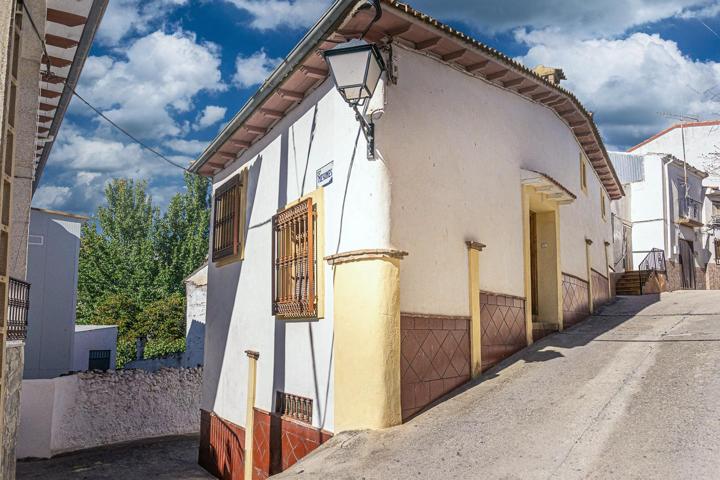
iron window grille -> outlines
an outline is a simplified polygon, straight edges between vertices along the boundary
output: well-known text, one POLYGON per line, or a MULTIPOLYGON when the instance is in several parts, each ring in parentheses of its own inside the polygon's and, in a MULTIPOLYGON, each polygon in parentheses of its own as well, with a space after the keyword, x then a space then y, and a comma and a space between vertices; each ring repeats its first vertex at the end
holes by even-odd
POLYGON ((313 403, 312 399, 277 391, 276 402, 276 413, 283 416, 292 418, 299 421, 310 424, 312 423, 313 403))
POLYGON ((10 278, 9 282, 8 303, 8 315, 7 336, 8 340, 12 340, 25 341, 27 333, 28 317, 30 302, 29 303, 30 284, 14 278, 10 278))
POLYGON ((212 258, 214 262, 237 255, 241 252, 242 238, 241 224, 242 220, 242 194, 243 184, 242 175, 237 175, 216 190, 214 202, 213 239, 212 258))
POLYGON ((315 207, 311 198, 283 211, 273 217, 273 314, 281 318, 311 318, 317 316, 316 273, 316 233, 317 227, 315 207))
POLYGON ((110 368, 111 350, 90 350, 89 355, 89 365, 88 369, 91 371, 97 371, 95 370, 104 371, 109 370, 110 368))

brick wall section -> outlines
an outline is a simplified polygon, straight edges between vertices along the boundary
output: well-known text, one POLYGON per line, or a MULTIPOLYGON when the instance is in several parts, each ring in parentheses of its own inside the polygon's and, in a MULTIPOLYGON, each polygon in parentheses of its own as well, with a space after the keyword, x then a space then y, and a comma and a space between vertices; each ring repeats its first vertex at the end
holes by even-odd
POLYGON ((401 313, 401 399, 403 419, 407 419, 434 401, 466 382, 470 379, 470 344, 469 327, 470 319, 466 317, 431 316, 401 313))
POLYGON ((672 260, 668 260, 666 263, 666 271, 669 291, 674 291, 682 289, 682 270, 680 264, 672 260))
POLYGON ((563 273, 563 322, 565 328, 575 325, 589 316, 588 293, 588 282, 571 275, 563 273))
POLYGON ((481 350, 483 371, 489 368, 527 346, 525 319, 525 299, 518 297, 488 292, 481 292, 480 297, 482 345, 481 350))
POLYGON ((592 278, 593 300, 594 307, 598 308, 608 303, 610 300, 609 286, 607 277, 592 269, 592 278))
MULTIPOLYGON (((262 480, 289 468, 332 437, 331 433, 255 408, 254 427, 253 480, 262 480)), ((201 410, 201 432, 199 456, 199 464, 209 472, 222 480, 243 480, 244 472, 245 429, 210 412, 201 410)))

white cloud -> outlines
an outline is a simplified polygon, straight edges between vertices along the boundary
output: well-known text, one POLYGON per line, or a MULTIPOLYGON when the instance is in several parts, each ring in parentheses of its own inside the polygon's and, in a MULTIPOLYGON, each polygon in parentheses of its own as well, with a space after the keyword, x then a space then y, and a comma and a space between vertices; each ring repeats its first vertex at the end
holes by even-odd
POLYGON ((190 111, 193 107, 193 97, 201 91, 212 92, 223 91, 226 87, 221 81, 219 47, 210 43, 198 43, 195 34, 179 31, 171 35, 158 31, 139 39, 128 48, 123 59, 116 59, 108 56, 90 57, 87 61, 78 91, 93 104, 103 110, 109 117, 134 134, 146 138, 158 139, 167 136, 176 136, 182 133, 185 127, 174 120, 173 113, 190 111))
POLYGON ((211 126, 216 124, 224 119, 227 112, 227 108, 213 105, 207 105, 201 113, 195 126, 195 130, 200 130, 211 126))
POLYGON ((152 25, 162 19, 174 9, 187 4, 189 0, 110 0, 97 35, 98 41, 106 45, 114 45, 131 33, 143 34, 148 32, 152 25))
POLYGON ((45 185, 38 188, 33 197, 33 206, 38 208, 55 209, 62 209, 71 196, 71 190, 69 187, 59 186, 53 186, 45 185))
POLYGON ((209 143, 210 142, 205 141, 193 140, 188 140, 174 139, 176 140, 171 140, 165 143, 165 147, 166 146, 176 152, 187 155, 195 156, 201 153, 205 150, 209 143))
POLYGON ((331 2, 326 0, 226 0, 240 9, 249 13, 252 17, 251 26, 261 30, 275 29, 282 26, 293 28, 299 28, 308 27, 316 23, 331 2))
POLYGON ((248 88, 262 83, 282 60, 279 58, 270 58, 263 49, 247 57, 241 55, 236 58, 236 71, 233 77, 233 83, 240 88, 248 88))
POLYGON ((704 97, 702 92, 720 85, 720 63, 696 61, 684 55, 675 42, 663 39, 658 35, 636 33, 624 39, 571 40, 566 37, 546 35, 528 35, 520 37, 530 45, 529 53, 518 60, 529 66, 540 64, 562 67, 569 79, 563 84, 574 92, 589 109, 596 112, 596 119, 610 147, 627 147, 667 126, 668 121, 657 113, 663 111, 695 114, 711 116, 720 110, 720 100, 704 97))
POLYGON ((486 33, 494 33, 512 30, 516 28, 549 29, 561 30, 565 33, 584 38, 602 37, 620 34, 633 27, 677 16, 691 9, 697 9, 716 4, 716 0, 614 0, 592 1, 564 0, 505 0, 501 2, 486 0, 448 0, 440 3, 435 0, 418 0, 412 4, 422 11, 440 18, 464 22, 486 33))

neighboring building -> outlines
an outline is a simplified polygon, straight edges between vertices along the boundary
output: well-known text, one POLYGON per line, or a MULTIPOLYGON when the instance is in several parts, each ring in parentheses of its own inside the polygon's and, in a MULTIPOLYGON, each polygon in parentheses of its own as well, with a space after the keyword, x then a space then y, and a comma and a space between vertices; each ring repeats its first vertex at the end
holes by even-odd
POLYGON ((383 17, 369 28, 366 39, 378 43, 390 72, 365 107, 375 123, 375 148, 366 159, 367 143, 356 117, 336 89, 320 52, 360 36, 375 16, 364 1, 339 0, 330 9, 190 169, 213 179, 214 204, 208 284, 200 463, 222 478, 239 478, 242 470, 248 387, 249 350, 259 353, 253 427, 255 475, 260 478, 287 468, 334 433, 348 430, 384 428, 401 423, 431 403, 544 335, 576 324, 611 297, 609 273, 612 234, 609 200, 622 198, 623 191, 591 116, 571 93, 505 56, 402 4, 383 1, 383 17))
POLYGON ((25 352, 25 366, 23 379, 53 378, 75 370, 73 348, 75 333, 78 269, 81 228, 87 217, 65 213, 33 208, 31 212, 27 278, 31 285, 29 319, 25 352))
POLYGON ((118 328, 114 326, 86 325, 75 325, 75 331, 74 338, 72 371, 76 372, 80 372, 100 370, 104 371, 109 370, 114 370, 116 366, 118 328))
POLYGON ((0 478, 6 480, 15 478, 15 441, 18 422, 23 365, 26 316, 18 305, 23 305, 28 286, 24 281, 26 277, 28 229, 32 196, 38 185, 53 144, 105 8, 108 0, 10 0, 0 2, 0 99, 0 170, 4 173, 0 182, 0 305, 6 305, 0 314, 0 435, 3 440, 0 455, 0 478), (48 59, 43 60, 44 51, 41 39, 47 44, 48 59), (9 292, 17 297, 8 299, 9 292))
POLYGON ((720 120, 715 121, 695 122, 674 125, 629 149, 628 152, 639 155, 650 153, 659 153, 671 155, 700 170, 711 173, 704 181, 704 186, 716 188, 720 187, 720 142, 720 120))
POLYGON ((185 282, 186 290, 186 349, 184 355, 184 365, 188 367, 194 367, 203 365, 204 357, 204 349, 206 318, 208 271, 208 265, 206 264, 186 278, 185 282))
MULTIPOLYGON (((706 198, 703 182, 708 174, 670 155, 662 154, 638 155, 612 152, 611 156, 621 180, 625 185, 626 197, 614 203, 615 227, 632 233, 628 235, 616 234, 614 250, 629 260, 624 266, 624 271, 637 271, 649 268, 647 259, 662 256, 665 260, 657 263, 667 273, 667 290, 720 288, 713 270, 717 268, 715 264, 714 233, 705 228, 707 214, 704 205, 711 202, 706 198)), ((622 271, 619 266, 616 262, 616 271, 622 271)))

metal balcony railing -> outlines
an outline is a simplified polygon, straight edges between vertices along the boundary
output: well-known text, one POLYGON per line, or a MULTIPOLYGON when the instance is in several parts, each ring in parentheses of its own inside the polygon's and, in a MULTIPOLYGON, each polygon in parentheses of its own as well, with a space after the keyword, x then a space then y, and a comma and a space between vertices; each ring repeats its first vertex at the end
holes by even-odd
POLYGON ((713 215, 710 220, 708 224, 709 228, 710 227, 720 228, 720 215, 713 215))
POLYGON ((696 200, 689 198, 681 198, 679 204, 679 216, 684 219, 699 223, 702 223, 702 203, 696 200))
POLYGON ((666 263, 665 254, 663 250, 659 249, 652 249, 648 254, 642 262, 640 262, 639 267, 639 271, 653 271, 666 272, 666 263))
POLYGON ((30 284, 21 280, 10 278, 8 296, 8 315, 7 336, 8 340, 16 340, 25 341, 27 334, 28 317, 30 301, 29 300, 30 284))

